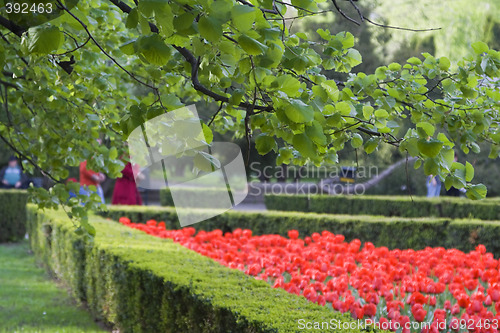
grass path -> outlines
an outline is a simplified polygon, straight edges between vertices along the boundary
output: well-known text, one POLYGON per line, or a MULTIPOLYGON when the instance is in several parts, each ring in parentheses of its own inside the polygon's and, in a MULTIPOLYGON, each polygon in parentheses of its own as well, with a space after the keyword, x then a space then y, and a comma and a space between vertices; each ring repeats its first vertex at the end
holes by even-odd
POLYGON ((44 270, 36 266, 34 256, 29 254, 29 249, 27 241, 14 244, 0 244, 0 332, 59 333, 79 333, 110 332, 98 326, 87 311, 77 306, 65 290, 57 286, 55 282, 49 278, 44 270))

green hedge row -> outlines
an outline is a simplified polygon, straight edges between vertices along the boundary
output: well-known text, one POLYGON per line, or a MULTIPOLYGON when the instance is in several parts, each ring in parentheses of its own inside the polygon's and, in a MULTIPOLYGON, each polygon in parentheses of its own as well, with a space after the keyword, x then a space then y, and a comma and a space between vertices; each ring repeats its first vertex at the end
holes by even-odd
MULTIPOLYGON (((208 196, 218 196, 222 195, 227 196, 228 190, 224 188, 202 188, 204 189, 196 188, 184 188, 180 189, 175 189, 179 196, 185 196, 189 197, 192 196, 192 193, 195 192, 199 193, 199 191, 203 191, 204 194, 208 196)), ((160 202, 161 206, 174 206, 174 204, 170 189, 168 187, 160 190, 160 202)))
POLYGON ((340 195, 336 196, 320 195, 265 195, 265 201, 266 207, 271 210, 311 212, 333 214, 351 214, 395 216, 408 217, 427 217, 432 216, 454 218, 475 218, 483 220, 500 220, 500 199, 486 199, 479 201, 474 201, 465 198, 447 197, 433 198, 401 196, 372 196, 366 195, 354 196, 340 195))
POLYGON ((28 195, 26 191, 18 190, 0 190, 0 243, 17 241, 25 237, 26 231, 26 204, 28 195))
MULTIPOLYGON (((299 231, 302 237, 325 230, 344 235, 348 241, 359 238, 362 242, 371 242, 378 246, 385 246, 391 249, 422 249, 428 246, 435 247, 456 248, 466 252, 472 250, 479 244, 484 244, 489 252, 493 253, 496 258, 500 258, 500 243, 497 239, 500 235, 500 221, 464 220, 455 220, 448 218, 412 218, 354 215, 335 215, 307 213, 268 211, 264 212, 249 212, 229 211, 223 214, 193 225, 197 230, 207 230, 220 229, 225 232, 240 228, 247 228, 252 230, 254 234, 280 234, 286 237, 288 230, 295 229, 299 231)), ((154 219, 158 221, 165 221, 167 228, 176 229, 180 227, 174 208, 166 207, 122 206, 113 206, 103 215, 116 220, 123 216, 130 218, 132 221, 145 223, 148 219, 154 219)))
MULTIPOLYGON (((244 332, 299 332, 297 320, 302 319, 308 322, 328 322, 332 319, 353 322, 349 315, 343 315, 328 308, 311 303, 304 298, 279 289, 274 289, 267 283, 246 275, 242 272, 224 267, 212 260, 171 241, 153 237, 144 233, 95 216, 90 220, 97 232, 96 237, 91 241, 74 233, 75 227, 63 213, 51 211, 41 212, 29 206, 28 222, 31 246, 37 257, 42 259, 46 266, 69 286, 78 298, 85 301, 95 317, 111 324, 123 332, 244 332)), ((355 329, 347 332, 361 332, 355 329)))

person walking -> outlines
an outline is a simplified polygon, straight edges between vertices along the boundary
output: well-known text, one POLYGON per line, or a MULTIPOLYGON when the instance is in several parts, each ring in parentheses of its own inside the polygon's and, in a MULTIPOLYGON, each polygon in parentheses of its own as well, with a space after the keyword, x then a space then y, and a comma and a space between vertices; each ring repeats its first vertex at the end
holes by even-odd
POLYGON ((134 172, 132 164, 128 162, 122 171, 122 177, 116 179, 116 181, 112 197, 112 205, 142 205, 142 199, 136 185, 134 177, 134 172))
POLYGON ((99 196, 103 204, 105 203, 104 194, 102 188, 100 184, 105 181, 106 177, 103 173, 99 173, 91 170, 87 168, 87 161, 85 161, 80 163, 79 172, 80 170, 80 190, 79 194, 90 196, 91 192, 88 187, 94 185, 96 188, 96 192, 99 196))
POLYGON ((439 197, 441 188, 441 182, 439 178, 437 176, 429 175, 427 178, 426 184, 427 188, 427 197, 439 197))
POLYGON ((0 184, 0 188, 19 189, 27 188, 27 181, 28 181, 27 177, 23 172, 21 167, 18 162, 17 158, 15 156, 11 156, 8 161, 8 165, 0 170, 0 178, 1 182, 0 184))

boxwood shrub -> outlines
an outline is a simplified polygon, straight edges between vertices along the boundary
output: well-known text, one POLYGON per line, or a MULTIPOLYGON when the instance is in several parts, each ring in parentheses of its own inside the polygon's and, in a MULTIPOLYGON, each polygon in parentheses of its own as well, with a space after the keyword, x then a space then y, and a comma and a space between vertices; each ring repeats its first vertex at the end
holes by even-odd
MULTIPOLYGON (((175 189, 179 196, 188 196, 186 197, 192 196, 192 193, 201 191, 208 196, 227 196, 228 190, 225 188, 194 188, 184 187, 186 188, 175 189)), ((161 206, 174 206, 174 204, 170 189, 168 187, 160 190, 160 202, 161 206)))
POLYGON ((400 196, 372 196, 366 195, 354 196, 340 195, 336 196, 320 195, 265 195, 265 201, 266 207, 271 210, 294 211, 336 214, 355 214, 412 217, 426 217, 430 216, 456 218, 475 218, 485 220, 500 220, 500 199, 486 199, 479 201, 474 201, 464 198, 445 197, 435 198, 400 196))
POLYGON ((27 192, 20 190, 0 190, 0 243, 5 242, 13 242, 24 238, 26 231, 26 214, 27 192))
MULTIPOLYGON (((463 251, 473 250, 477 245, 482 244, 499 259, 500 255, 500 243, 497 239, 500 235, 500 221, 491 221, 442 218, 413 218, 355 215, 338 215, 292 212, 267 211, 256 212, 229 211, 223 214, 193 225, 197 230, 209 230, 220 229, 225 232, 240 228, 247 228, 252 230, 254 234, 278 234, 286 236, 289 229, 297 229, 303 237, 325 230, 344 235, 348 241, 359 238, 362 242, 371 242, 378 246, 385 246, 391 249, 422 249, 428 246, 435 247, 456 248, 463 251)), ((122 216, 129 217, 132 221, 145 223, 149 219, 166 222, 166 228, 175 229, 180 228, 175 209, 168 207, 136 206, 111 206, 108 211, 101 214, 116 221, 122 216)))
MULTIPOLYGON (((310 302, 304 298, 279 289, 274 289, 267 283, 246 275, 240 271, 227 268, 214 261, 169 240, 157 238, 99 217, 93 217, 90 221, 97 230, 96 238, 90 240, 76 234, 74 226, 63 213, 51 211, 41 212, 30 206, 28 217, 29 234, 33 251, 45 264, 47 268, 68 285, 79 299, 86 301, 89 309, 95 317, 111 324, 122 332, 222 332, 226 333, 283 332, 299 332, 297 320, 302 319, 308 322, 330 322, 333 318, 341 323, 348 322, 354 323, 350 316, 310 302)), ((339 330, 329 330, 329 332, 362 332, 357 329, 339 330)))

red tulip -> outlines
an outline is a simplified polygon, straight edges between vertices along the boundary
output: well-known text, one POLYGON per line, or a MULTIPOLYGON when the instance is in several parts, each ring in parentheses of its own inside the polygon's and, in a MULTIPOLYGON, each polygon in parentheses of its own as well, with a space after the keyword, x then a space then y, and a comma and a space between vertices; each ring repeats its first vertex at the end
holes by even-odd
POLYGON ((297 239, 299 235, 299 232, 296 230, 292 230, 288 231, 288 237, 291 239, 297 239))

